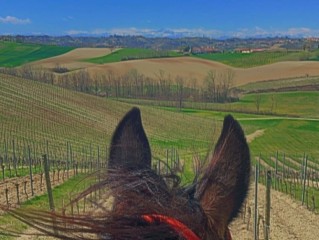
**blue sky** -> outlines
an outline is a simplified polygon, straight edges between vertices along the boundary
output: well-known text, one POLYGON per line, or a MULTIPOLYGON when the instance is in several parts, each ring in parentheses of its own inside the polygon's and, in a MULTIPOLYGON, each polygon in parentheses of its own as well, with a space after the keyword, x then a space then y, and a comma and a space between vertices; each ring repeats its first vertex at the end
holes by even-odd
POLYGON ((107 34, 158 36, 204 36, 216 38, 225 36, 232 37, 279 36, 288 36, 319 37, 319 0, 203 0, 164 0, 160 1, 152 0, 22 0, 0 0, 0 35, 7 34, 45 34, 49 35, 96 34, 107 34))

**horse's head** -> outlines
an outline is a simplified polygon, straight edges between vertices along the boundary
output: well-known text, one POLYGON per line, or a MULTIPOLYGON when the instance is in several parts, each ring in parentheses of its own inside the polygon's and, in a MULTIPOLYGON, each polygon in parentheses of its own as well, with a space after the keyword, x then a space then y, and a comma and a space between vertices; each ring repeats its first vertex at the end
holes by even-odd
POLYGON ((109 184, 115 199, 113 205, 113 216, 121 221, 131 227, 134 225, 136 229, 128 232, 129 236, 119 228, 119 232, 114 232, 115 238, 123 233, 123 238, 137 234, 135 237, 154 239, 174 239, 179 237, 187 239, 230 239, 228 225, 238 213, 247 194, 250 174, 250 158, 249 149, 243 132, 239 124, 230 116, 225 117, 222 131, 215 148, 208 160, 208 164, 198 180, 191 187, 170 189, 161 176, 157 175, 151 168, 151 150, 142 123, 139 109, 133 107, 120 122, 112 138, 108 169, 109 184))
MULTIPOLYGON (((189 186, 179 187, 175 184, 167 184, 164 178, 151 169, 151 153, 150 146, 143 127, 139 108, 134 108, 126 114, 117 127, 112 138, 108 166, 104 179, 83 193, 78 199, 93 190, 102 188, 107 189, 103 199, 110 197, 112 205, 106 207, 99 203, 101 210, 93 214, 74 216, 59 215, 55 213, 40 213, 32 211, 26 213, 12 212, 20 219, 37 228, 46 234, 65 239, 86 239, 87 235, 103 239, 194 239, 231 240, 228 225, 238 213, 247 194, 250 174, 250 156, 248 146, 243 132, 239 124, 230 116, 225 117, 221 134, 217 142, 215 149, 210 156, 205 167, 193 183, 189 186)), ((177 176, 173 174, 169 176, 171 181, 176 183, 177 176)))

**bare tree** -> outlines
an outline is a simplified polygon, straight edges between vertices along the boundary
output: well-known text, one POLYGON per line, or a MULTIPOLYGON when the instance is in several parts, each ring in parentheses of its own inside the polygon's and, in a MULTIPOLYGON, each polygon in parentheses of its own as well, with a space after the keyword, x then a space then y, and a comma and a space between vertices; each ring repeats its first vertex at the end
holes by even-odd
POLYGON ((179 110, 181 111, 181 110, 183 106, 183 102, 184 88, 184 81, 182 77, 178 76, 176 76, 175 80, 177 88, 177 93, 176 93, 178 105, 179 110))
POLYGON ((261 97, 260 93, 256 93, 255 98, 255 104, 257 112, 259 113, 261 101, 261 97))
POLYGON ((206 94, 205 94, 208 101, 215 102, 216 100, 216 71, 214 70, 210 70, 207 74, 204 81, 205 85, 206 94))
POLYGON ((106 83, 104 84, 104 88, 106 95, 106 97, 110 97, 108 96, 112 95, 112 89, 115 90, 115 86, 114 81, 115 75, 113 71, 114 70, 109 69, 107 72, 106 79, 106 83))
POLYGON ((277 106, 276 98, 274 94, 272 94, 271 97, 271 102, 270 111, 272 114, 277 106))
POLYGON ((234 72, 233 70, 229 69, 227 69, 226 72, 223 73, 221 79, 221 91, 222 89, 221 95, 221 99, 219 99, 223 102, 227 102, 230 97, 230 90, 233 84, 234 72))

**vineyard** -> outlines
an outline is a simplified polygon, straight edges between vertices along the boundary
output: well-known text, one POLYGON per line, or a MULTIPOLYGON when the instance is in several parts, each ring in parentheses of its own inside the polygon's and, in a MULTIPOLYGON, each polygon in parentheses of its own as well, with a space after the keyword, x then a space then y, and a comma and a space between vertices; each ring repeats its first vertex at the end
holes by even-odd
MULTIPOLYGON (((1 125, 0 130, 0 154, 4 163, 11 163, 12 175, 15 171, 13 166, 19 166, 18 161, 13 159, 22 159, 28 157, 28 148, 32 149, 30 154, 36 158, 41 158, 42 154, 46 154, 52 159, 64 159, 68 158, 79 159, 99 156, 105 162, 108 153, 107 149, 111 135, 119 120, 132 105, 111 100, 71 91, 41 83, 8 76, 0 75, 0 101, 1 105, 0 114, 1 125)), ((208 136, 207 129, 219 128, 221 126, 212 126, 211 121, 193 116, 182 116, 177 113, 142 106, 143 122, 150 139, 154 157, 166 156, 166 148, 178 148, 182 158, 190 158, 193 149, 205 155, 212 136, 208 136)), ((5 174, 8 175, 8 167, 5 167, 5 174)))
MULTIPOLYGON (((315 213, 319 213, 319 163, 318 140, 319 136, 317 107, 318 97, 317 92, 299 92, 268 94, 262 94, 260 111, 265 115, 245 113, 245 110, 255 110, 254 102, 257 94, 247 94, 237 104, 233 103, 216 112, 212 111, 207 107, 222 106, 215 104, 203 104, 204 108, 190 103, 194 108, 177 109, 175 104, 169 107, 144 101, 120 101, 72 91, 55 86, 21 78, 0 74, 0 161, 1 169, 0 178, 1 206, 19 206, 25 201, 29 204, 39 204, 37 195, 45 193, 47 188, 45 176, 43 155, 49 159, 50 178, 52 186, 60 186, 52 191, 59 209, 68 204, 72 196, 64 193, 82 189, 93 182, 82 180, 104 168, 107 161, 111 136, 120 118, 134 105, 138 104, 142 112, 143 124, 150 141, 153 157, 153 167, 157 172, 167 173, 172 165, 183 171, 182 182, 192 182, 193 172, 193 158, 204 159, 212 145, 216 142, 224 115, 230 112, 237 118, 243 127, 249 142, 253 163, 257 168, 258 175, 257 182, 265 185, 267 171, 271 169, 272 185, 273 190, 282 192, 294 201, 315 213), (82 181, 82 188, 74 187, 61 193, 63 186, 71 181, 82 181), (271 115, 267 115, 272 104, 273 94, 276 98, 276 107, 271 115), (243 112, 233 112, 240 108, 243 112)), ((69 207, 68 211, 78 213, 90 205, 90 199, 96 199, 102 194, 98 192, 69 207)), ((255 207, 248 202, 245 208, 246 223, 252 228, 255 207)), ((264 215, 261 210, 256 216, 261 230, 264 215)), ((43 198, 40 206, 48 208, 47 198, 43 198)), ((5 224, 8 220, 6 216, 0 218, 0 222, 5 224)), ((18 224, 16 230, 26 228, 18 224)), ((99 181, 96 174, 92 181, 99 181)))

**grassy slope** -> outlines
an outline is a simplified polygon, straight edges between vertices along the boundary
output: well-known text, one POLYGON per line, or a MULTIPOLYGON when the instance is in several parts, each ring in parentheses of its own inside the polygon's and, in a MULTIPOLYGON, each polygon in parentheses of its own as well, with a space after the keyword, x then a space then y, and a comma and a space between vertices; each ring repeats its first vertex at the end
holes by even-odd
MULTIPOLYGON (((193 55, 191 56, 219 62, 220 62, 233 67, 245 68, 259 66, 273 63, 283 61, 297 61, 305 59, 310 60, 317 60, 319 55, 319 51, 309 52, 293 52, 279 51, 277 52, 256 52, 248 54, 242 53, 223 53, 203 54, 193 55)), ((144 49, 124 48, 105 56, 84 60, 86 61, 99 64, 117 62, 121 61, 127 57, 135 59, 140 59, 153 58, 160 57, 161 54, 166 54, 170 57, 182 56, 177 53, 172 51, 166 52, 159 52, 152 50, 148 49, 144 49)))
POLYGON ((67 52, 75 48, 70 47, 65 47, 55 46, 43 45, 29 44, 25 44, 10 42, 0 41, 0 67, 12 67, 19 66, 26 63, 30 62, 59 55, 67 52))
POLYGON ((314 89, 319 86, 319 77, 303 77, 301 78, 283 79, 255 82, 254 82, 239 86, 237 88, 246 92, 271 91, 281 91, 284 89, 300 89, 304 87, 314 89))
MULTIPOLYGON (((240 112, 257 113, 256 104, 256 97, 258 94, 261 98, 260 107, 259 111, 263 114, 268 114, 282 116, 310 118, 315 118, 319 119, 319 91, 293 91, 291 92, 274 92, 255 94, 247 94, 240 98, 238 102, 224 104, 216 103, 206 103, 188 102, 184 102, 183 106, 188 109, 182 111, 188 112, 192 112, 199 116, 203 117, 207 114, 212 112, 208 110, 213 110, 221 112, 240 112), (199 111, 195 109, 205 109, 208 111, 199 111)), ((163 106, 175 106, 178 104, 171 101, 159 101, 138 99, 123 99, 123 101, 130 103, 136 103, 144 105, 163 106)), ((250 114, 245 117, 259 117, 258 116, 250 114)))
POLYGON ((264 157, 268 158, 275 155, 276 151, 287 154, 288 156, 296 158, 298 157, 302 157, 306 152, 311 160, 319 163, 319 145, 318 141, 319 137, 319 121, 295 120, 288 119, 268 120, 243 120, 240 121, 244 127, 253 127, 266 130, 261 137, 256 138, 250 145, 253 155, 257 156, 261 153, 264 157))
MULTIPOLYGON (((265 130, 264 134, 256 139, 250 144, 252 155, 257 156, 261 153, 265 155, 274 154, 277 150, 292 156, 298 155, 301 156, 305 151, 314 160, 319 162, 319 145, 318 141, 319 137, 319 92, 288 92, 284 93, 267 93, 261 94, 261 98, 260 111, 270 113, 273 95, 276 103, 273 112, 282 116, 270 115, 260 115, 240 113, 232 113, 235 110, 256 112, 255 99, 256 94, 250 94, 243 97, 239 102, 226 105, 220 104, 205 104, 201 103, 197 105, 189 102, 189 106, 197 107, 197 109, 183 109, 182 112, 186 115, 197 116, 201 118, 222 120, 223 116, 228 113, 231 113, 240 121, 245 130, 246 134, 250 134, 255 131, 261 129, 265 130), (221 109, 217 112, 209 110, 199 110, 203 107, 215 109, 221 109), (297 119, 283 116, 298 116, 297 119)), ((168 107, 161 108, 171 111, 177 111, 176 108, 168 107)), ((153 103, 146 101, 138 101, 143 104, 148 104, 153 103)))
POLYGON ((227 65, 233 66, 234 67, 245 68, 259 66, 273 63, 283 61, 298 61, 304 59, 313 60, 317 60, 319 55, 319 51, 309 52, 290 52, 281 51, 277 52, 265 52, 243 53, 221 53, 205 54, 193 55, 197 57, 215 61, 221 62, 227 65))
MULTIPOLYGON (((319 163, 319 119, 315 120, 299 119, 293 119, 271 116, 236 113, 232 113, 235 118, 239 120, 246 134, 250 134, 257 130, 264 130, 264 134, 253 140, 250 144, 250 148, 253 158, 257 157, 260 154, 268 158, 275 155, 276 151, 278 151, 287 155, 295 158, 303 156, 304 152, 308 154, 309 158, 313 161, 319 163)), ((222 120, 223 116, 228 113, 222 112, 216 112, 205 110, 189 110, 185 109, 184 113, 188 115, 194 115, 209 119, 222 120)))
POLYGON ((96 58, 86 59, 85 61, 93 63, 102 64, 106 63, 119 62, 127 58, 140 59, 155 58, 163 56, 172 57, 181 56, 177 53, 172 51, 162 52, 158 52, 154 50, 148 49, 125 48, 124 48, 113 52, 113 53, 100 57, 96 58))
MULTIPOLYGON (((290 92, 266 93, 259 94, 261 99, 260 106, 260 112, 271 112, 272 105, 274 105, 272 112, 276 114, 294 116, 308 118, 319 118, 319 92, 317 91, 309 92, 298 91, 294 92, 290 92)), ((247 94, 238 102, 231 104, 231 109, 240 109, 252 111, 256 111, 256 97, 258 94, 247 94)))

